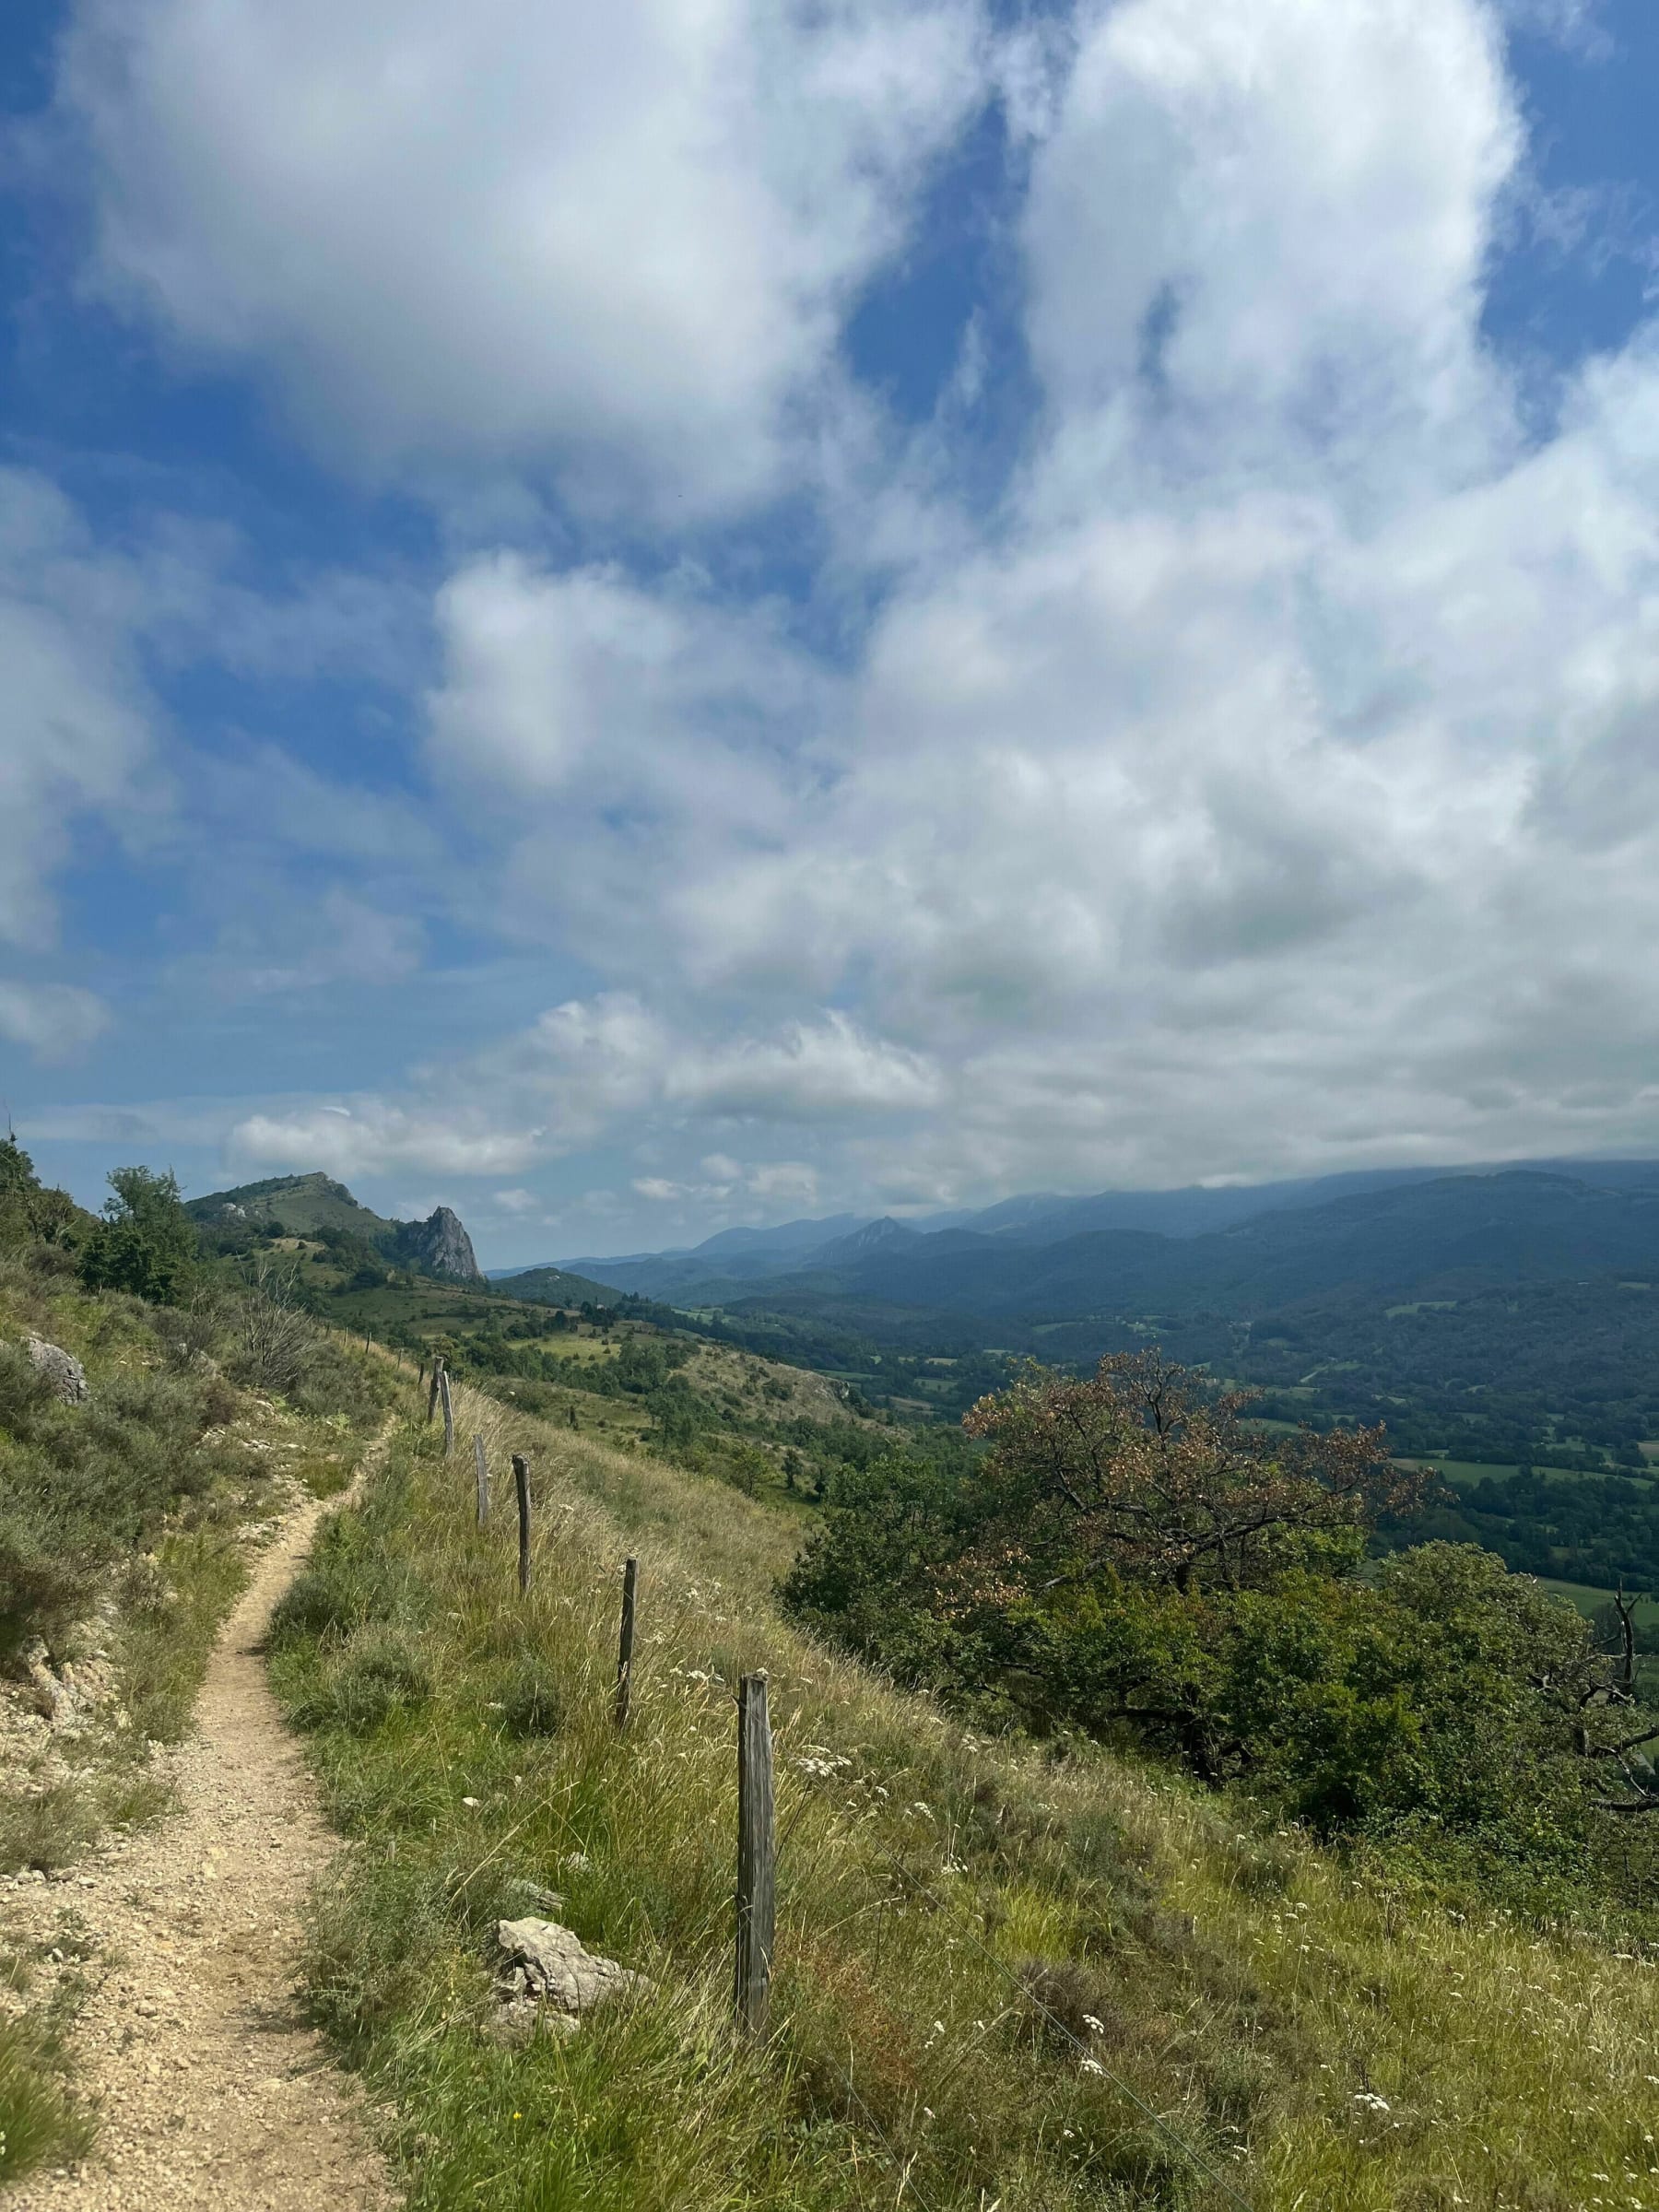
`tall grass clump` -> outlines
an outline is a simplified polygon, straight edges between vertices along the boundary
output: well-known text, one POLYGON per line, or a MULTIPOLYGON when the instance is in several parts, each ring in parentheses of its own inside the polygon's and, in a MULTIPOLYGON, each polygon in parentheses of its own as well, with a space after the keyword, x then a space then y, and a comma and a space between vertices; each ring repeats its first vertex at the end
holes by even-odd
POLYGON ((60 2069, 61 2055, 53 2038, 33 2019, 0 2018, 0 2188, 20 2181, 32 2171, 78 2157, 88 2147, 92 2134, 88 2119, 65 2086, 60 2069))
POLYGON ((349 1850, 315 1911, 309 1973, 312 2005, 393 2112, 412 2206, 752 2212, 859 2206, 976 2212, 1148 2206, 1563 2211, 1596 2201, 1659 2206, 1659 1968, 1650 1951, 1495 1911, 1461 1916, 1404 1877, 1343 1864, 1183 1778, 1074 1740, 986 1739, 786 1627, 769 1600, 792 1541, 779 1516, 719 1485, 534 1422, 462 1389, 462 1433, 533 1457, 538 1530, 529 1598, 515 1589, 511 1501, 484 1532, 473 1526, 470 1452, 445 1464, 426 1429, 408 1423, 359 1505, 332 1521, 274 1631, 274 1680, 302 1726, 349 1850), (769 1671, 779 1769, 780 1894, 772 2034, 762 2047, 740 2043, 730 2028, 736 1677, 769 1671), (491 1927, 549 1890, 582 1940, 653 1978, 653 1996, 514 2049, 492 2037, 491 1927), (644 1569, 630 1727, 618 1735, 612 1700, 621 1560, 631 1552, 644 1569))
POLYGON ((0 1343, 0 1659, 33 1635, 53 1642, 86 1606, 113 1563, 142 1549, 184 1501, 204 1498, 227 1471, 227 1453, 210 1433, 234 1406, 235 1397, 216 1377, 172 1369, 130 1300, 76 1300, 83 1312, 57 1315, 58 1335, 85 1358, 97 1381, 87 1404, 63 1404, 17 1342, 0 1343))

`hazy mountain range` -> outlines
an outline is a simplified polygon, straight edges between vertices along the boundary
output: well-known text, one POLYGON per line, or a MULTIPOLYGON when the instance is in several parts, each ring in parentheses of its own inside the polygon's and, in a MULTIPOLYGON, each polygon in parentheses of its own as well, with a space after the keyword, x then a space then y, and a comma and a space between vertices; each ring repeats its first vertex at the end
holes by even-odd
POLYGON ((1659 1277, 1659 1161, 1543 1161, 1488 1170, 1395 1170, 1257 1186, 1101 1194, 1078 1199, 1031 1194, 982 1210, 907 1222, 845 1215, 764 1229, 727 1229, 689 1251, 569 1259, 561 1266, 613 1288, 683 1305, 884 1303, 988 1318, 1061 1318, 1110 1311, 1209 1310, 1247 1315, 1342 1286, 1415 1295, 1618 1272, 1659 1277))

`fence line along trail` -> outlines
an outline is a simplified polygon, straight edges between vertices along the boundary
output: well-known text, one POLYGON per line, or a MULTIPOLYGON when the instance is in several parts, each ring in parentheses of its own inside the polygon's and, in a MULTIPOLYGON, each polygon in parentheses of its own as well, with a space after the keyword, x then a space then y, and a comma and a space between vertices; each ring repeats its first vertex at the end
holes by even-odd
POLYGON ((4 1892, 0 1941, 16 1941, 30 1915, 48 1935, 60 1909, 72 1904, 92 1949, 92 1992, 75 2030, 76 2082, 99 2108, 98 2142, 81 2169, 32 2176, 0 2195, 0 2212, 383 2212, 397 2204, 353 2084, 331 2063, 324 2040, 300 2021, 295 1997, 304 1897, 338 1844, 322 1820, 313 1786, 265 1680, 261 1647, 273 1607, 302 1562, 324 1507, 309 1501, 293 1511, 220 1634, 197 1705, 197 1728, 172 1758, 180 1805, 155 1828, 84 1864, 85 1879, 4 1892))

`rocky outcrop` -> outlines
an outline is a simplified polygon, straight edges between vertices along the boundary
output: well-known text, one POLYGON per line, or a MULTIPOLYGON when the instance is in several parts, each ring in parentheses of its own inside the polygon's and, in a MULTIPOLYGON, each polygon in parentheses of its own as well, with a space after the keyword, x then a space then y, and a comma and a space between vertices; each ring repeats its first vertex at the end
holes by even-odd
POLYGON ((469 1282, 484 1281, 468 1234, 457 1215, 446 1206, 440 1205, 424 1222, 398 1223, 393 1250, 394 1257, 404 1265, 441 1279, 469 1282))
POLYGON ((497 1941, 500 1960, 495 1985, 499 2002, 498 2032, 511 2041, 531 2032, 539 2016, 555 2032, 573 2033, 582 2015, 602 2005, 632 1995, 648 1995, 655 1986, 648 1978, 588 1951, 571 1930, 559 1923, 534 1916, 498 1922, 497 1941))
POLYGON ((33 1368, 48 1382, 55 1395, 65 1404, 83 1404, 88 1401, 90 1393, 85 1371, 78 1359, 59 1347, 33 1334, 25 1336, 22 1348, 33 1368))

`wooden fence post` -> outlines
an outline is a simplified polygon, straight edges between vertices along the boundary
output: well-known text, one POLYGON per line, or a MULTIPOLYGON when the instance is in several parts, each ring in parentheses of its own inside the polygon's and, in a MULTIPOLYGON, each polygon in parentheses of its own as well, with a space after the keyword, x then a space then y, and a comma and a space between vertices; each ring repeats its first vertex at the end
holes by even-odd
POLYGON ((475 1451, 477 1501, 476 1515, 477 1526, 481 1528, 488 1523, 489 1510, 489 1480, 486 1449, 482 1437, 475 1432, 475 1451))
POLYGON ((439 1379, 444 1430, 444 1458, 449 1458, 453 1453, 455 1431, 449 1375, 446 1367, 440 1370, 439 1379))
POLYGON ((635 1632, 638 1567, 637 1559, 629 1557, 625 1564, 616 1700, 616 1724, 618 1729, 625 1728, 629 1718, 631 1690, 631 1675, 635 1632))
POLYGON ((429 1426, 433 1419, 438 1400, 441 1375, 444 1366, 443 1356, 434 1356, 431 1371, 427 1415, 427 1421, 429 1426))
POLYGON ((735 1963, 735 2013, 739 2030, 756 2037, 765 2034, 768 2016, 771 1970, 775 1929, 775 1841, 772 1751, 768 1708, 768 1676, 761 1671, 741 1677, 738 1699, 738 1795, 739 1799, 735 1963))
POLYGON ((524 1456, 514 1453, 512 1460, 517 1498, 519 1535, 518 1576, 521 1595, 528 1591, 531 1576, 531 1506, 528 1463, 524 1456))

